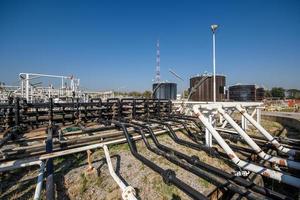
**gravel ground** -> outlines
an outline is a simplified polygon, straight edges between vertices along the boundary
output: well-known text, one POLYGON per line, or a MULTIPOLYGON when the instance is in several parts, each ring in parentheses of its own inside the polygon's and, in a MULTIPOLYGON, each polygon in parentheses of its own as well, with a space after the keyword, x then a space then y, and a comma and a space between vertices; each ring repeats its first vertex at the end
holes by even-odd
MULTIPOLYGON (((142 199, 190 199, 188 196, 175 187, 166 185, 163 181, 160 175, 153 171, 142 163, 134 158, 130 152, 126 143, 122 145, 114 146, 110 148, 111 157, 115 169, 126 182, 135 188, 138 194, 138 197, 142 199)), ((93 164, 97 171, 98 172, 87 176, 85 175, 86 165, 75 168, 64 174, 64 186, 70 199, 120 199, 121 195, 121 191, 110 176, 104 158, 103 150, 98 150, 93 154, 93 158, 96 162, 93 164)), ((205 195, 208 195, 215 187, 209 183, 209 180, 204 180, 189 172, 171 163, 162 157, 155 154, 147 150, 143 142, 139 141, 137 144, 138 151, 147 158, 165 169, 171 169, 175 171, 178 178, 205 195)), ((189 149, 180 145, 175 144, 167 135, 159 136, 159 139, 162 143, 167 145, 189 155, 196 155, 204 161, 208 163, 215 164, 217 163, 220 168, 230 172, 230 168, 220 160, 209 157, 204 153, 189 149)), ((63 198, 61 192, 57 195, 63 198)), ((182 134, 180 134, 181 138, 186 137, 182 134)))
MULTIPOLYGON (((106 164, 103 150, 98 149, 92 155, 95 172, 87 174, 87 157, 86 153, 75 154, 60 158, 54 159, 55 167, 55 183, 57 199, 75 199, 90 200, 95 199, 100 200, 109 199, 121 199, 121 191, 110 175, 106 164)), ((188 196, 174 186, 169 186, 164 183, 160 175, 155 172, 133 157, 127 144, 123 144, 108 147, 110 152, 114 168, 121 178, 136 189, 139 199, 190 199, 188 196)), ((36 183, 37 168, 30 168, 32 169, 20 170, 0 175, 0 199, 32 199, 36 183)), ((205 195, 208 195, 215 187, 211 184, 209 180, 205 180, 171 163, 162 157, 155 154, 147 150, 147 149, 142 141, 138 141, 136 144, 140 153, 158 165, 165 169, 171 169, 175 171, 178 178, 205 195)), ((225 161, 211 157, 203 152, 194 150, 177 144, 166 134, 159 136, 159 141, 166 145, 190 156, 195 155, 205 162, 228 172, 234 171, 225 161)), ((184 133, 177 133, 181 139, 189 140, 184 133)), ((45 189, 42 193, 42 198, 45 199, 45 189)), ((272 124, 271 128, 275 127, 272 124)))

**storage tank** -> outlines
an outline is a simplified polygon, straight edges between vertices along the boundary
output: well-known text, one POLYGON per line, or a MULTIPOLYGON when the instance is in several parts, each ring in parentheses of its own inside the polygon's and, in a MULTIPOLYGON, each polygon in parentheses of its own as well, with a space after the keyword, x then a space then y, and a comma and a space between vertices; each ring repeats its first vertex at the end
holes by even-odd
MULTIPOLYGON (((213 101, 213 76, 204 74, 202 75, 195 76, 191 78, 190 79, 190 86, 189 91, 191 91, 193 87, 195 92, 191 94, 190 100, 195 101, 213 101)), ((225 95, 226 77, 223 75, 216 75, 216 101, 224 101, 225 99, 225 95)))
POLYGON ((257 88, 256 91, 256 101, 263 101, 265 97, 265 89, 261 87, 259 88, 257 88))
POLYGON ((177 84, 175 83, 154 83, 152 89, 153 87, 153 97, 157 99, 167 99, 176 100, 177 92, 177 84))
POLYGON ((229 87, 229 99, 232 101, 262 101, 264 97, 264 90, 263 88, 259 88, 255 85, 235 85, 229 87))

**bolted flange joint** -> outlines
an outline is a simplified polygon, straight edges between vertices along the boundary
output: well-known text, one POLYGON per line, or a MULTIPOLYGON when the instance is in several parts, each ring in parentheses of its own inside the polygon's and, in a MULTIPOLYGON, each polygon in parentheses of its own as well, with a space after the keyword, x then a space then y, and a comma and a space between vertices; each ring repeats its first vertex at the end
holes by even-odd
POLYGON ((176 177, 176 175, 174 171, 169 169, 165 170, 162 174, 163 179, 164 183, 167 183, 165 184, 169 185, 171 184, 171 180, 176 177))

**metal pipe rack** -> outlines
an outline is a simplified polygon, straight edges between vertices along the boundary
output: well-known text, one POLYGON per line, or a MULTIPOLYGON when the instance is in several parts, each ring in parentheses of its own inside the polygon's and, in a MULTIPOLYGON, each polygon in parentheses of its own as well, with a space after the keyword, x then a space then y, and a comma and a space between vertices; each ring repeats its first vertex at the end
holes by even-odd
MULTIPOLYGON (((267 143, 270 137, 265 140, 254 139, 246 133, 245 127, 241 127, 228 115, 227 110, 237 109, 244 117, 248 121, 259 129, 263 128, 256 121, 252 123, 253 116, 245 114, 238 103, 220 103, 188 102, 181 110, 186 114, 178 113, 181 104, 162 99, 136 99, 130 98, 120 99, 114 98, 103 101, 99 99, 93 99, 89 102, 81 102, 76 98, 68 103, 55 103, 52 99, 47 103, 29 103, 21 98, 10 99, 7 103, 0 104, 0 127, 2 131, 0 143, 0 172, 33 165, 42 162, 46 164, 46 199, 54 199, 53 172, 55 167, 52 162, 53 158, 97 148, 103 148, 107 159, 110 173, 123 192, 121 197, 125 200, 125 194, 133 200, 135 196, 132 188, 123 184, 113 171, 108 153, 107 145, 119 143, 127 143, 133 156, 156 172, 160 174, 166 184, 172 184, 194 199, 207 199, 207 197, 176 177, 175 173, 169 169, 164 169, 139 153, 134 144, 134 139, 142 139, 148 150, 161 156, 191 173, 207 180, 215 186, 251 199, 290 199, 289 197, 265 187, 259 186, 241 177, 224 172, 215 167, 201 161, 195 156, 187 155, 167 146, 162 145, 156 135, 167 133, 172 141, 183 146, 204 152, 208 155, 219 159, 232 160, 232 167, 237 169, 240 167, 264 176, 299 188, 300 179, 294 175, 266 167, 258 163, 252 163, 239 159, 236 152, 249 156, 256 154, 266 161, 285 167, 299 170, 299 162, 270 155, 264 152, 261 146, 267 143), (213 125, 216 120, 216 113, 221 114, 220 122, 232 125, 236 131, 235 137, 246 141, 252 149, 226 143, 222 137, 226 138, 228 135, 217 132, 218 128, 213 125), (212 135, 225 152, 219 150, 211 144, 206 145, 199 142, 203 137, 201 131, 208 130, 206 135, 212 135), (176 130, 183 130, 191 141, 183 140, 177 136, 176 130), (28 134, 41 129, 46 134, 33 137, 28 134), (189 128, 198 128, 200 133, 192 133, 189 128), (153 141, 155 148, 148 141, 148 136, 153 141), (212 120, 208 121, 208 114, 212 115, 212 120), (70 132, 66 131, 69 127, 75 129, 70 132)), ((41 169, 36 192, 39 199, 43 174, 41 169)), ((285 151, 283 146, 276 149, 291 156, 297 157, 297 151, 285 151)), ((242 107, 251 108, 261 107, 261 103, 243 103, 242 107)), ((275 138, 270 141, 274 144, 275 138)))

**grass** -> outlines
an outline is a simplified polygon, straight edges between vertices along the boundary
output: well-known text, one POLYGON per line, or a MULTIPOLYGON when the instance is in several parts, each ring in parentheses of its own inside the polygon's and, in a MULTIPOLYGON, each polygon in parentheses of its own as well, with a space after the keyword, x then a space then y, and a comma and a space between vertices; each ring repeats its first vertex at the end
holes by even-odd
POLYGON ((80 176, 80 186, 79 191, 82 196, 87 189, 87 185, 88 181, 84 173, 81 173, 80 176))
POLYGON ((60 164, 61 163, 65 161, 65 159, 62 155, 61 157, 58 157, 53 160, 54 165, 60 164))
POLYGON ((145 176, 144 176, 142 180, 144 184, 147 184, 148 183, 148 179, 147 175, 145 176))
POLYGON ((210 184, 207 180, 203 179, 198 178, 200 179, 198 179, 199 184, 205 188, 208 188, 210 184))
POLYGON ((128 152, 130 150, 128 144, 117 144, 113 145, 109 148, 110 152, 114 153, 117 152, 127 151, 128 152))
POLYGON ((102 174, 100 174, 99 177, 96 177, 95 184, 95 185, 105 187, 106 185, 104 183, 104 176, 103 178, 102 174))
POLYGON ((172 197, 177 195, 179 191, 178 190, 175 186, 170 185, 170 186, 166 184, 162 181, 162 178, 157 176, 153 179, 153 183, 152 185, 155 190, 162 196, 162 199, 172 199, 172 197))

